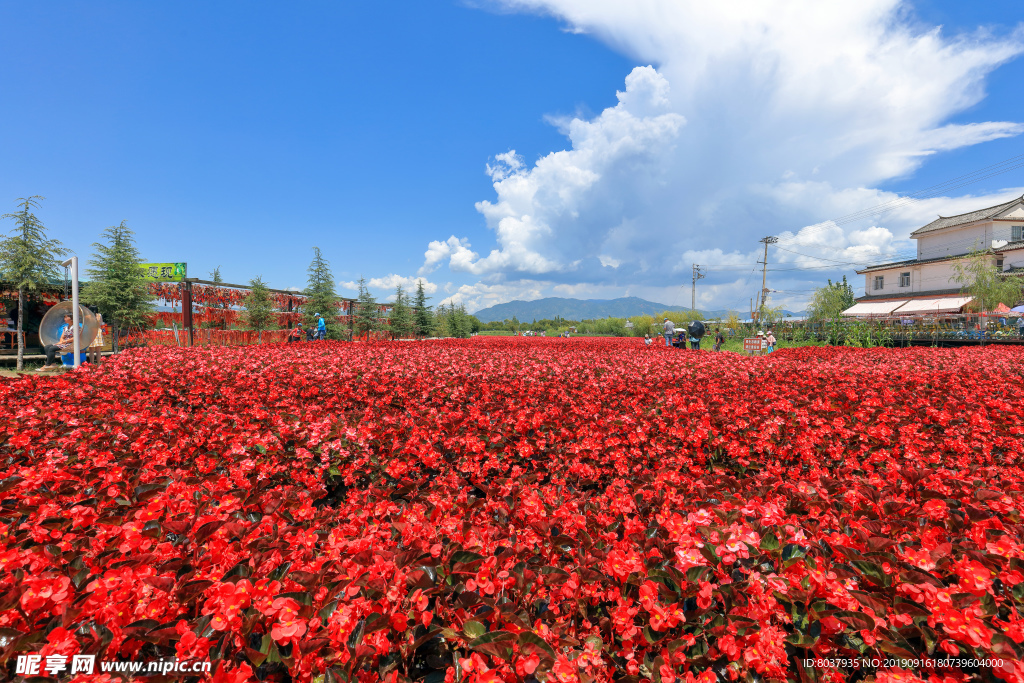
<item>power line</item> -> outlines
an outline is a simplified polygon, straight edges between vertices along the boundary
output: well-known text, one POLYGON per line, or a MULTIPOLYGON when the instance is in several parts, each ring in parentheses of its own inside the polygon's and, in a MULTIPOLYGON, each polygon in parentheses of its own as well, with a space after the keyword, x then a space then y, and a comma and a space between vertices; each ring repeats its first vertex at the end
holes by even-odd
POLYGON ((707 277, 701 270, 701 266, 692 263, 693 274, 691 311, 696 310, 695 305, 695 296, 696 282, 700 279, 707 277))

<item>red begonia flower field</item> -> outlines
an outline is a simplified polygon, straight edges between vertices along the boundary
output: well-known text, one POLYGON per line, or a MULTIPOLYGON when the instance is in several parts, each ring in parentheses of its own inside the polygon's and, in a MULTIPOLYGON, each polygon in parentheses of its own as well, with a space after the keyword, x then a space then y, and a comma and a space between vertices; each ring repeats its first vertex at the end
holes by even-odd
POLYGON ((1024 526, 1020 523, 1024 435, 1024 363, 1019 349, 791 349, 758 358, 650 347, 638 340, 481 338, 462 341, 349 344, 331 342, 220 349, 138 348, 103 365, 57 376, 0 381, 0 665, 25 652, 213 660, 216 681, 702 681, 1024 681, 1024 526))

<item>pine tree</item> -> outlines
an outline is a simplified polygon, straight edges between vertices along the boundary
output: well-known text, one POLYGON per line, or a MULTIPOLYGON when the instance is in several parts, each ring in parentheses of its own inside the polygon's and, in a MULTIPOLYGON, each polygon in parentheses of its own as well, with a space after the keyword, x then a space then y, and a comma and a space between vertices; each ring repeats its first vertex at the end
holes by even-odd
POLYGON ((58 240, 47 238, 44 226, 32 212, 32 208, 38 208, 43 197, 34 196, 17 200, 22 206, 21 211, 1 216, 15 221, 16 228, 9 236, 0 242, 0 278, 9 282, 18 290, 18 309, 17 332, 18 341, 17 370, 23 371, 24 346, 23 329, 25 293, 35 291, 59 278, 59 258, 69 253, 58 240))
POLYGON ((317 327, 316 314, 319 313, 323 318, 326 326, 327 338, 332 339, 342 339, 342 327, 338 319, 338 298, 334 286, 334 280, 329 263, 322 255, 321 250, 317 247, 313 247, 314 257, 307 271, 308 275, 307 286, 303 293, 307 298, 307 303, 303 306, 304 319, 309 328, 315 331, 317 327))
POLYGON ((472 330, 472 320, 466 310, 464 304, 458 304, 453 310, 455 338, 470 338, 472 330))
POLYGON ((381 326, 379 318, 379 306, 376 300, 366 287, 365 278, 360 277, 358 284, 359 293, 356 301, 353 326, 355 335, 359 336, 380 330, 381 326))
POLYGON ((277 328, 273 307, 273 302, 268 288, 259 276, 250 281, 250 293, 244 298, 244 319, 250 329, 260 332, 277 328))
POLYGON ((435 319, 431 311, 431 307, 426 304, 428 298, 425 293, 423 279, 417 281, 417 287, 415 297, 413 301, 415 329, 417 335, 425 337, 433 335, 434 330, 434 325, 435 319))
MULTIPOLYGON (((203 327, 225 329, 227 328, 226 316, 220 321, 215 321, 209 318, 203 323, 203 327)), ((223 284, 223 279, 220 270, 219 264, 213 271, 209 273, 211 282, 215 284, 223 284)), ((206 306, 208 310, 216 310, 220 311, 227 308, 227 304, 218 302, 219 303, 208 303, 206 306)))
POLYGON ((139 266, 142 258, 135 244, 134 233, 126 225, 126 220, 119 225, 109 227, 103 231, 107 243, 94 243, 95 255, 89 262, 87 273, 90 279, 83 292, 83 299, 98 308, 114 332, 114 351, 118 351, 117 340, 121 332, 131 329, 142 329, 148 326, 148 316, 154 312, 154 298, 150 293, 143 273, 139 266))
POLYGON ((393 338, 400 339, 411 337, 415 332, 415 325, 412 312, 409 307, 407 301, 408 297, 400 284, 396 288, 396 298, 390 314, 390 325, 393 338))

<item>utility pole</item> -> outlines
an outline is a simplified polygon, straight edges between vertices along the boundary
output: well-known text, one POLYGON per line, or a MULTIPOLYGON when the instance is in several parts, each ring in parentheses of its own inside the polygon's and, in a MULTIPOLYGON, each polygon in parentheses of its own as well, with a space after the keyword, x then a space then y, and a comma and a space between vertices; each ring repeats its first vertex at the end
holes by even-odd
POLYGON ((774 236, 767 236, 758 241, 764 244, 764 260, 760 262, 763 266, 763 275, 758 318, 758 322, 762 323, 764 309, 766 302, 768 290, 766 286, 767 257, 768 249, 768 245, 777 243, 778 238, 774 236))
POLYGON ((697 280, 707 277, 701 270, 701 267, 696 264, 692 264, 693 272, 692 291, 691 310, 695 310, 695 289, 697 280))

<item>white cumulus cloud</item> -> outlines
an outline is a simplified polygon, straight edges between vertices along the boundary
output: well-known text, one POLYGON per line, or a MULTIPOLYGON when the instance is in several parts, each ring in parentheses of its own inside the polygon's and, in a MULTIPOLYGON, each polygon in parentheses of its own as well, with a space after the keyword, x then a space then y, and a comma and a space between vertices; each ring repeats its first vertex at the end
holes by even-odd
MULTIPOLYGON (((399 284, 407 292, 413 292, 418 288, 418 283, 422 281, 425 294, 431 295, 438 291, 438 285, 420 277, 407 277, 394 274, 390 274, 384 277, 372 278, 366 281, 366 286, 372 290, 386 290, 391 292, 389 299, 394 297, 394 291, 399 284)), ((338 286, 351 291, 358 291, 359 287, 358 281, 341 281, 338 286)))
POLYGON ((510 296, 534 283, 546 295, 562 284, 626 289, 688 280, 692 262, 712 264, 702 290, 744 302, 739 267, 754 265, 762 255, 758 238, 779 234, 781 247, 810 256, 776 250, 771 259, 792 265, 774 276, 795 294, 825 276, 796 268, 869 260, 914 250, 906 235, 939 213, 949 214, 995 204, 1004 194, 939 198, 852 220, 825 221, 897 198, 876 188, 887 180, 910 175, 926 160, 942 152, 1021 134, 1024 125, 1014 121, 950 122, 985 97, 985 76, 1024 51, 1024 32, 1019 29, 1003 38, 984 32, 955 36, 920 24, 904 0, 864 0, 850 4, 808 0, 630 0, 492 0, 502 8, 557 16, 571 32, 587 33, 643 64, 631 71, 616 104, 590 119, 574 118, 555 122, 568 139, 567 148, 544 156, 531 166, 513 150, 497 155, 486 167, 497 197, 476 203, 496 241, 484 256, 458 237, 429 243, 421 275, 441 267, 487 280, 465 297, 510 296))

